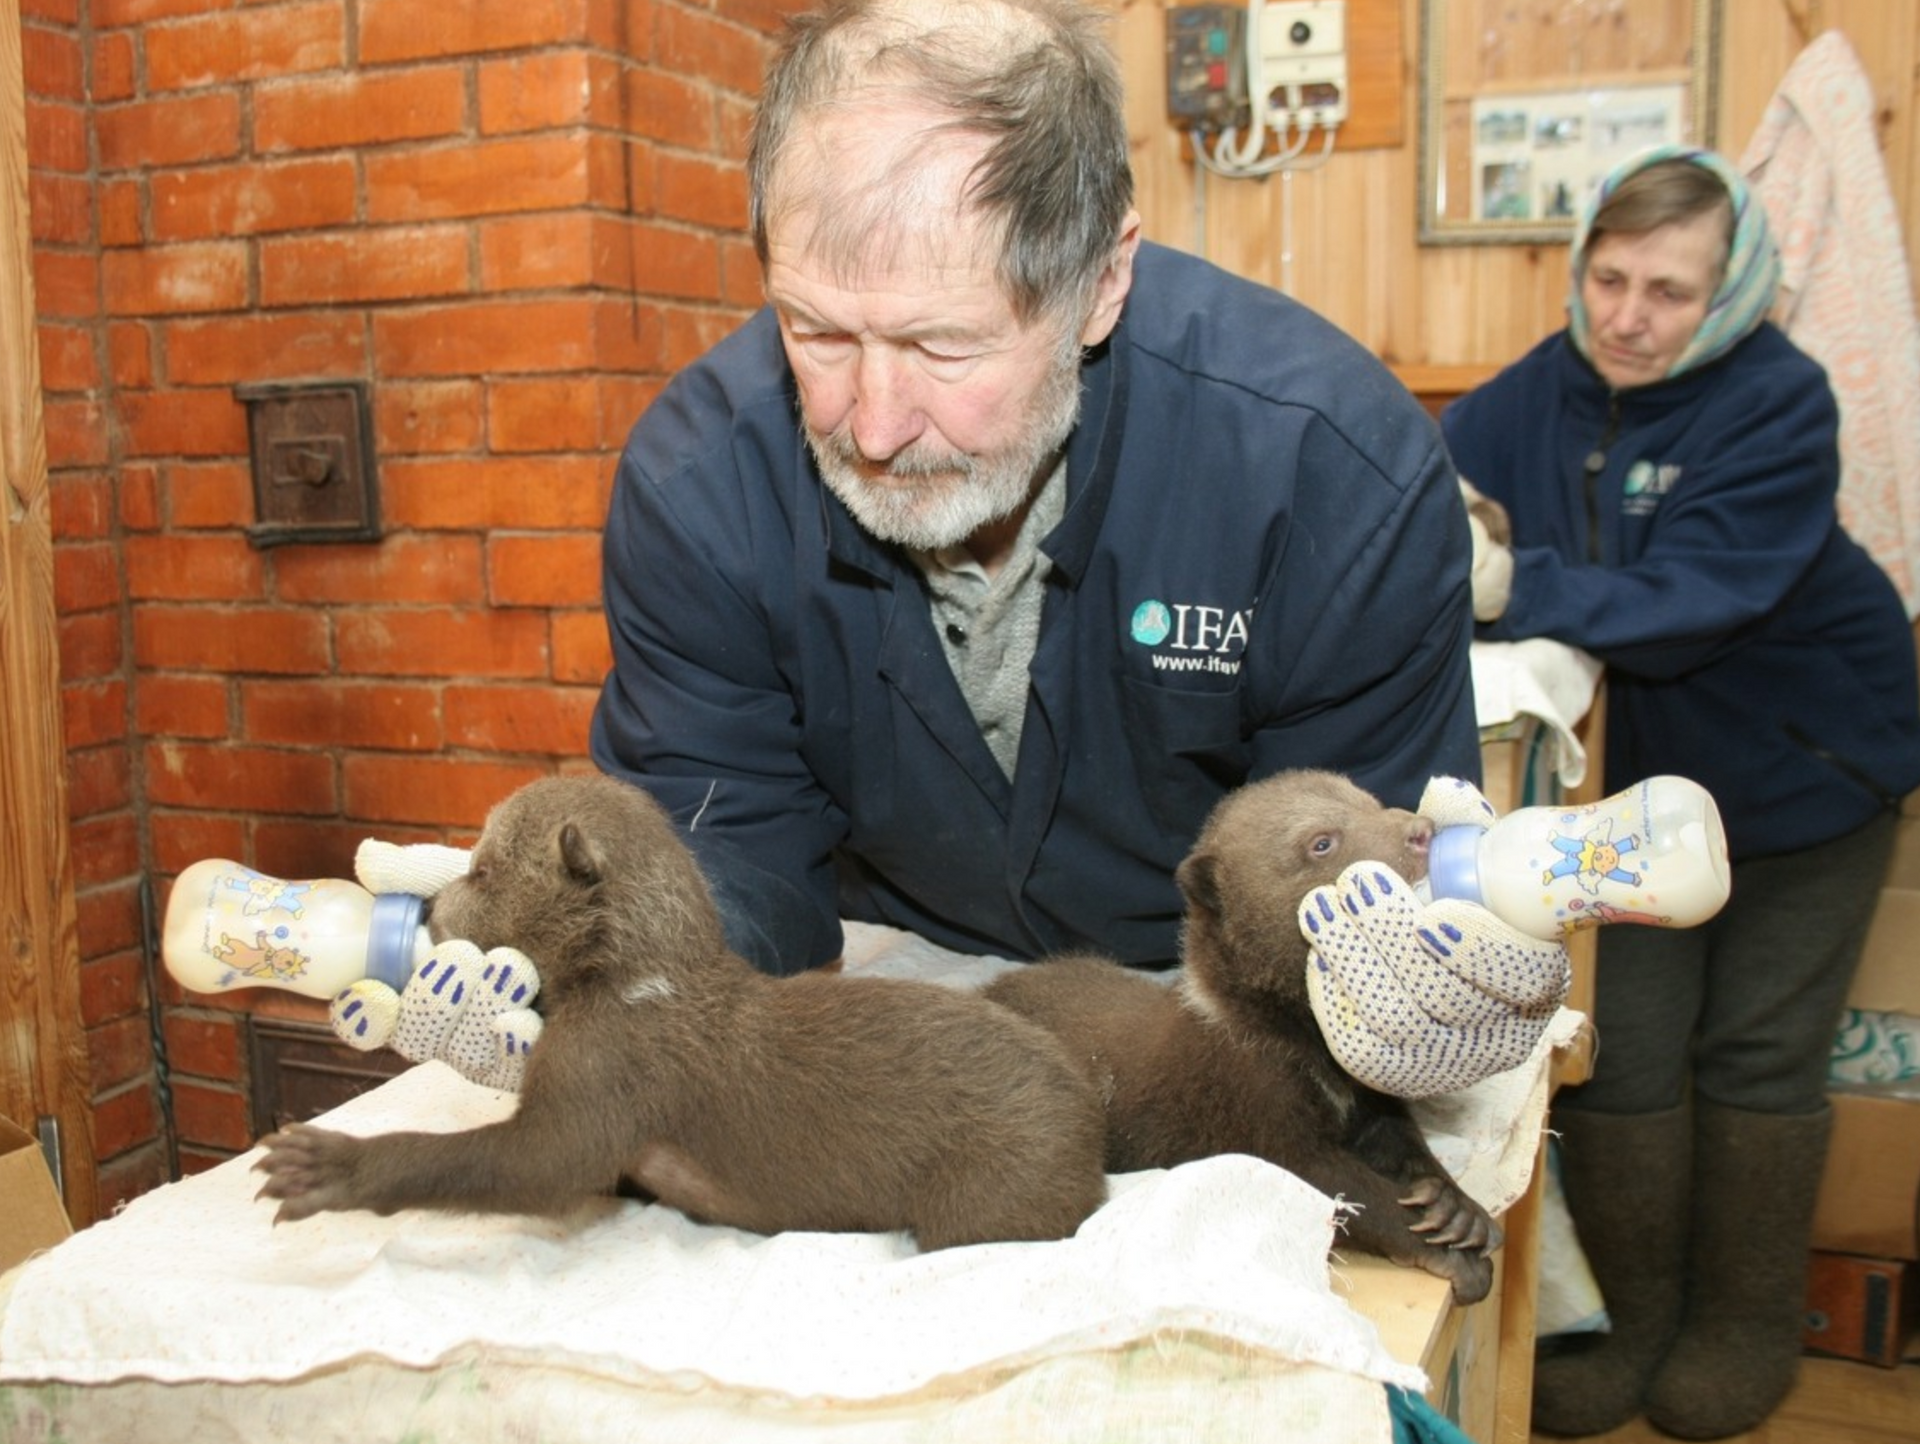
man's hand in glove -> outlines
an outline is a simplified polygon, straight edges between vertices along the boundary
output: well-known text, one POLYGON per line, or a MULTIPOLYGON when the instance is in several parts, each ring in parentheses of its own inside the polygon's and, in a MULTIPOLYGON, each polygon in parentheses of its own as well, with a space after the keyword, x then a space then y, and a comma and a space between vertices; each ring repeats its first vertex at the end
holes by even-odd
MULTIPOLYGON (((1453 1092, 1526 1061, 1568 992, 1571 972, 1565 946, 1520 933, 1477 904, 1455 899, 1423 903, 1408 882, 1383 864, 1363 861, 1349 866, 1334 884, 1314 889, 1300 906, 1300 926, 1311 948, 1307 978, 1309 997, 1323 1034, 1337 1060, 1357 1081, 1385 1093, 1413 1099, 1453 1092)), ((1478 790, 1456 778, 1432 778, 1418 808, 1440 828, 1465 824, 1487 827, 1496 815, 1478 790)))
MULTIPOLYGON (((537 971, 527 956, 509 947, 483 952, 471 942, 450 939, 437 945, 431 957, 420 965, 401 992, 368 977, 339 992, 329 1007, 333 1031, 344 1041, 363 1052, 386 1046, 415 1062, 439 1059, 483 1086, 518 1091, 527 1058, 541 1031, 542 1021, 532 1006, 540 987, 537 971)), ((368 839, 356 852, 355 871, 360 884, 375 894, 405 892, 428 898, 467 870, 468 854, 464 850, 427 845, 403 847, 368 839)))

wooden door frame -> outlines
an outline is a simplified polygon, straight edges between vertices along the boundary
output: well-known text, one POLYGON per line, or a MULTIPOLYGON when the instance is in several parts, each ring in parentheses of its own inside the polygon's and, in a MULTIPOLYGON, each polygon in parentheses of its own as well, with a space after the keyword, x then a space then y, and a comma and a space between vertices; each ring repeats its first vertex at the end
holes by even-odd
POLYGON ((68 818, 49 483, 33 283, 21 22, 18 0, 0 0, 0 1111, 47 1143, 58 1138, 64 1200, 76 1225, 90 1223, 98 1212, 89 1066, 81 1009, 78 934, 68 818))

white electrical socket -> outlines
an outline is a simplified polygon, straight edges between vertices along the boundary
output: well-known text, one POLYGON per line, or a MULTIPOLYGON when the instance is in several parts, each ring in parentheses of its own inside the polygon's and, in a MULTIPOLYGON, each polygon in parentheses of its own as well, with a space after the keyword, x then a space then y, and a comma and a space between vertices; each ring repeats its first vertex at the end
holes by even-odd
POLYGON ((1342 0, 1275 0, 1262 6, 1259 31, 1261 62, 1257 105, 1263 104, 1268 125, 1278 127, 1283 125, 1329 127, 1347 119, 1348 87, 1345 36, 1345 6, 1342 0))

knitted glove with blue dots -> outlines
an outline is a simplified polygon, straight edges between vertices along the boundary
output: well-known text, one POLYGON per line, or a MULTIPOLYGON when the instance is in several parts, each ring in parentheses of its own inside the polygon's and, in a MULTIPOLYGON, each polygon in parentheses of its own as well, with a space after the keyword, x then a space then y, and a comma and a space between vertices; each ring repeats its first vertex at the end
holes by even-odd
MULTIPOLYGON (((481 1085, 518 1092, 528 1057, 541 1032, 542 1020, 533 1007, 541 983, 532 961, 514 948, 497 948, 484 953, 470 941, 450 940, 440 943, 400 992, 373 978, 361 979, 339 993, 329 1006, 334 1034, 363 1052, 387 1046, 414 1062, 439 1059, 481 1085)), ((408 892, 428 898, 467 868, 465 851, 428 845, 403 847, 368 840, 356 855, 356 877, 371 892, 408 892)))
MULTIPOLYGON (((1406 880, 1381 863, 1363 861, 1347 867, 1334 884, 1314 889, 1300 905, 1300 926, 1311 948, 1307 976, 1309 999, 1334 1058, 1357 1080, 1382 1092, 1412 1099, 1457 1091, 1526 1061, 1567 994, 1572 976, 1563 944, 1539 940, 1508 926, 1483 907, 1456 899, 1424 904, 1406 880)), ((1475 788, 1457 779, 1435 778, 1426 790, 1419 810, 1440 826, 1491 823, 1495 813, 1475 788)))

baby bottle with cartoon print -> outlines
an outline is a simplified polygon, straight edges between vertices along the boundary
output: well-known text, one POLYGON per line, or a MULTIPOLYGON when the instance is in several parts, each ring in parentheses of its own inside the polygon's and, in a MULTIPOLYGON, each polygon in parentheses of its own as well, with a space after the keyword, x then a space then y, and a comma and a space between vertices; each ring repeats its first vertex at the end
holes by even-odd
POLYGON ((204 994, 264 986, 326 1000, 361 978, 373 977, 401 990, 417 965, 430 957, 433 945, 423 924, 424 900, 406 893, 373 894, 349 880, 281 881, 227 859, 207 859, 188 866, 174 882, 162 930, 162 954, 168 973, 184 987, 204 994))
POLYGON ((1426 891, 1431 898, 1454 897, 1480 903, 1516 929, 1543 939, 1559 938, 1590 927, 1623 922, 1674 928, 1691 927, 1714 917, 1730 895, 1731 877, 1723 824, 1711 795, 1696 782, 1677 776, 1654 776, 1596 803, 1519 807, 1485 828, 1468 825, 1440 829, 1431 841, 1426 891))

